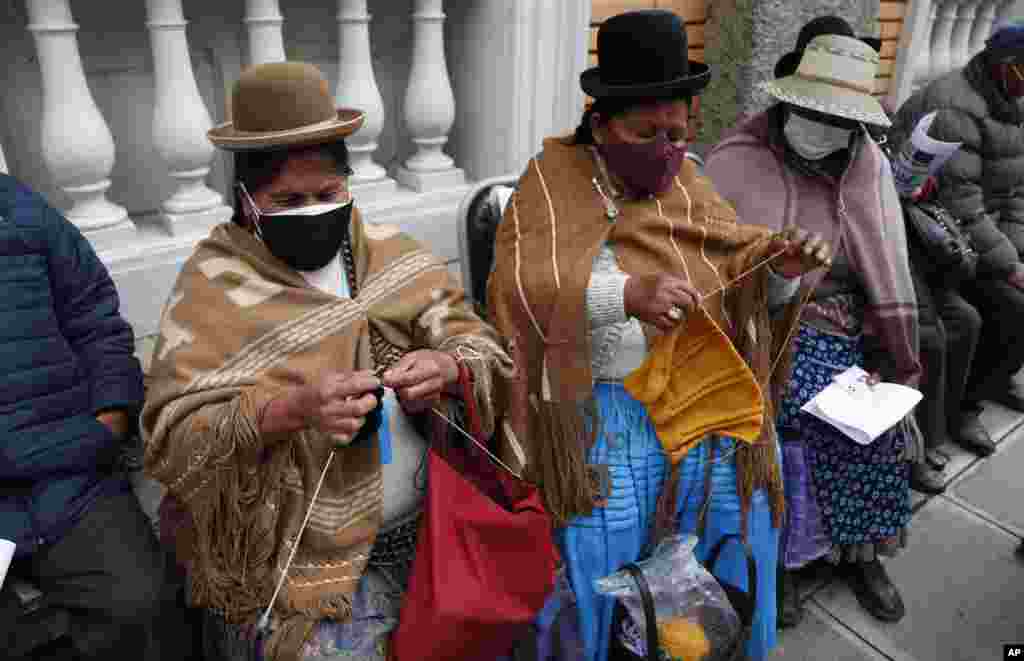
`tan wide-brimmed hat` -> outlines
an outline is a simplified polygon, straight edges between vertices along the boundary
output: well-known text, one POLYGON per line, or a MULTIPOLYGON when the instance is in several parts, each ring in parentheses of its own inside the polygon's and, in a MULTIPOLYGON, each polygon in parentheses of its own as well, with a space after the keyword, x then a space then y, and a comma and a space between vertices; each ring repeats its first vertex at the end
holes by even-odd
POLYGON ((829 34, 815 37, 805 48, 796 72, 789 76, 762 83, 761 87, 778 100, 815 111, 889 128, 891 123, 879 101, 873 96, 875 80, 879 63, 879 54, 872 46, 857 38, 841 35, 829 34))
POLYGON ((358 109, 335 108, 327 82, 317 67, 302 62, 279 62, 253 66, 242 73, 234 88, 232 98, 232 120, 208 130, 208 137, 214 145, 231 151, 268 149, 278 147, 305 146, 333 142, 349 136, 361 127, 366 114, 358 109))

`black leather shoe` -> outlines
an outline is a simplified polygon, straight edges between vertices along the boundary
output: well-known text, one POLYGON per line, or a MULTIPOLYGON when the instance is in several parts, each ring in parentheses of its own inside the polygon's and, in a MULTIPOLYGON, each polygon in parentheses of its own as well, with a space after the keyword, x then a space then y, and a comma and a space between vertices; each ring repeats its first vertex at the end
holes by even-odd
POLYGON ((777 623, 778 628, 783 629, 795 627, 802 621, 804 612, 800 596, 798 575, 793 571, 786 570, 780 566, 777 575, 777 600, 778 604, 777 623))
POLYGON ((937 449, 928 449, 925 454, 926 460, 933 469, 940 472, 945 470, 949 460, 949 456, 942 451, 937 449))
POLYGON ((933 469, 928 463, 923 462, 913 464, 911 468, 910 487, 918 492, 930 495, 938 495, 945 492, 945 483, 941 472, 933 469))
POLYGON ((964 412, 959 427, 956 431, 954 440, 964 448, 980 457, 987 457, 995 452, 996 446, 991 436, 980 420, 980 411, 969 410, 964 412))
POLYGON ((884 622, 897 622, 905 616, 905 606, 899 591, 892 582, 880 561, 876 557, 875 561, 864 563, 850 563, 847 568, 846 578, 860 605, 874 617, 884 622))

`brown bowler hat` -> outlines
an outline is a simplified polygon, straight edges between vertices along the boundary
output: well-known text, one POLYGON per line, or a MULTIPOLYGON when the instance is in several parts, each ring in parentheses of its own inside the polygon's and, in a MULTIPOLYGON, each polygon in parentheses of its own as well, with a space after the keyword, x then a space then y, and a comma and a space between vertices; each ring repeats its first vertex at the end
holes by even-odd
POLYGON ((214 145, 231 151, 268 149, 278 147, 304 146, 331 142, 342 139, 358 130, 364 122, 365 113, 359 110, 346 108, 336 109, 329 91, 327 81, 316 66, 300 62, 279 62, 253 66, 244 71, 235 85, 232 98, 232 120, 208 130, 208 137, 214 145))

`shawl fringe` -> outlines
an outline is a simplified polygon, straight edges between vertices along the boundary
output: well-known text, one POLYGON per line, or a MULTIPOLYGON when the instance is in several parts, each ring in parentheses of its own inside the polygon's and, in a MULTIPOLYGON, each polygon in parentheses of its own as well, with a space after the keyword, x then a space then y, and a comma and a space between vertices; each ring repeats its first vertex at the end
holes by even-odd
POLYGON ((535 418, 535 432, 544 442, 530 444, 534 451, 532 463, 539 479, 539 489, 546 508, 558 527, 566 526, 574 517, 591 514, 598 494, 592 482, 587 468, 586 457, 587 451, 596 441, 600 428, 600 421, 596 401, 591 397, 581 403, 542 401, 532 394, 530 400, 535 418))
MULTIPOLYGON (((232 462, 223 462, 210 472, 212 485, 205 492, 213 496, 203 507, 190 507, 194 545, 190 565, 196 579, 190 581, 192 601, 224 613, 229 622, 242 624, 268 604, 274 585, 273 559, 277 549, 274 537, 277 518, 268 516, 265 503, 280 502, 280 477, 288 466, 287 450, 271 453, 267 461, 261 464, 254 474, 246 474, 232 462)), ((234 447, 254 447, 259 434, 252 423, 257 419, 254 399, 245 392, 235 400, 219 431, 232 437, 234 447)))
POLYGON ((736 448, 737 488, 740 501, 744 535, 752 496, 755 491, 762 488, 768 492, 773 524, 778 529, 782 524, 785 507, 785 498, 777 447, 777 434, 774 420, 789 380, 793 352, 792 333, 798 324, 807 289, 803 287, 795 294, 791 302, 773 316, 769 311, 767 279, 759 276, 745 286, 732 288, 727 297, 732 319, 749 320, 747 327, 733 329, 734 345, 750 366, 765 395, 765 423, 760 437, 753 445, 742 445, 736 448))

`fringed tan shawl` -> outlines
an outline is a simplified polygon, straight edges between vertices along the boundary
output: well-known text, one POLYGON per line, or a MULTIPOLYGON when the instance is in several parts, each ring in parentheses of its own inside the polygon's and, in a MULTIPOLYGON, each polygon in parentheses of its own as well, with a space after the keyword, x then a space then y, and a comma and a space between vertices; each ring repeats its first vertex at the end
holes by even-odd
MULTIPOLYGON (((264 404, 287 388, 311 381, 326 370, 366 369, 373 366, 368 326, 400 351, 426 347, 454 353, 473 370, 477 402, 489 432, 497 416, 495 387, 511 372, 511 362, 493 331, 475 315, 444 264, 395 228, 363 224, 356 213, 350 226, 358 294, 354 300, 335 298, 309 286, 301 275, 278 261, 250 233, 230 223, 216 228, 185 264, 164 311, 150 376, 148 398, 142 415, 146 471, 165 485, 191 516, 191 524, 177 540, 177 552, 189 571, 192 604, 218 610, 232 623, 252 623, 267 604, 297 534, 333 441, 315 431, 269 437, 258 433, 258 413, 264 404)), ((337 452, 274 610, 278 626, 264 647, 271 659, 293 659, 318 618, 344 619, 350 612, 350 598, 363 572, 381 520, 382 485, 378 445, 371 443, 337 452)))
MULTIPOLYGON (((735 214, 687 159, 671 191, 652 199, 624 202, 614 223, 607 220, 603 201, 591 182, 599 173, 586 147, 569 144, 564 138, 546 139, 542 154, 530 161, 498 231, 488 297, 496 327, 507 340, 520 376, 510 386, 509 410, 502 431, 509 460, 528 458, 527 474, 539 484, 550 512, 561 525, 592 510, 595 493, 584 462, 598 425, 592 398, 592 373, 585 296, 595 256, 605 241, 612 241, 622 270, 634 276, 671 272, 690 280, 701 293, 710 294, 748 271, 754 271, 724 294, 711 294, 703 303, 751 367, 767 396, 765 420, 773 420, 786 370, 771 375, 771 364, 796 321, 795 303, 771 321, 767 309, 767 269, 756 267, 769 257, 771 231, 737 222, 735 214)), ((768 489, 777 524, 784 500, 772 424, 766 424, 759 442, 737 450, 739 496, 746 507, 755 488, 768 489)))

